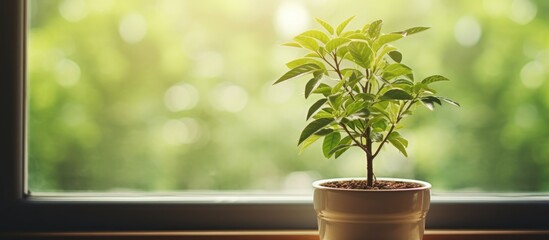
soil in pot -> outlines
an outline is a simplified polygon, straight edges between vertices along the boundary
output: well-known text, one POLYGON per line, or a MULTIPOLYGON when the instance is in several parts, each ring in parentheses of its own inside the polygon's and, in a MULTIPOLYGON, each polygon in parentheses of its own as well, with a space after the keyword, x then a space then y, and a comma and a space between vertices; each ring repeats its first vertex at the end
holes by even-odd
POLYGON ((381 180, 375 181, 374 186, 371 187, 367 186, 367 180, 347 180, 345 181, 334 181, 321 184, 321 186, 333 188, 344 189, 353 189, 376 190, 389 190, 404 189, 408 189, 422 187, 422 185, 416 183, 397 181, 389 181, 381 180))

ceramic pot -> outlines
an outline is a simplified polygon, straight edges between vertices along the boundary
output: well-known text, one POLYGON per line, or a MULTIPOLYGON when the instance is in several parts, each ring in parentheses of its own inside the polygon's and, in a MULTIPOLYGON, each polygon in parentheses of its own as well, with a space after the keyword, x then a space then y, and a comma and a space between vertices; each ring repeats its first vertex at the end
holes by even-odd
POLYGON ((324 182, 354 180, 366 180, 363 178, 340 178, 315 181, 313 185, 314 189, 314 207, 317 213, 320 240, 422 240, 425 224, 425 218, 430 206, 430 184, 422 181, 391 178, 380 178, 376 180, 397 181, 419 183, 421 187, 408 189, 388 190, 360 190, 338 189, 321 186, 324 182))

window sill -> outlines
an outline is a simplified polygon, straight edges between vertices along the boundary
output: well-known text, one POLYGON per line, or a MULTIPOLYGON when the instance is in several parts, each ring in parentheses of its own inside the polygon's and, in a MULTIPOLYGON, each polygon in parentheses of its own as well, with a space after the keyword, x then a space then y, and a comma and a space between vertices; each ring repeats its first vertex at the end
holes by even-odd
MULTIPOLYGON (((261 239, 266 240, 318 240, 318 235, 316 231, 308 230, 306 231, 153 231, 141 232, 137 231, 131 232, 47 232, 25 233, 0 233, 0 239, 79 239, 84 237, 88 239, 130 239, 147 240, 151 239, 168 240, 185 240, 189 239, 216 240, 253 240, 261 239)), ((429 230, 425 232, 424 240, 489 240, 493 239, 502 240, 536 240, 549 239, 549 230, 541 230, 539 231, 531 230, 450 230, 429 230)))

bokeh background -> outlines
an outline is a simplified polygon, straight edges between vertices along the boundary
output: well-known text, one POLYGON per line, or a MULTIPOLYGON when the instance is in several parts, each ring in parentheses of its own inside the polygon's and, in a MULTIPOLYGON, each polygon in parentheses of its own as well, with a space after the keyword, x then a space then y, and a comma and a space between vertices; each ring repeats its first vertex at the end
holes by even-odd
POLYGON ((430 30, 394 43, 404 55, 403 62, 415 70, 416 80, 435 74, 444 75, 453 81, 439 84, 439 94, 461 102, 462 107, 445 106, 432 111, 418 109, 413 116, 405 120, 406 130, 400 132, 410 140, 408 159, 389 147, 375 161, 376 175, 430 180, 437 192, 549 192, 549 85, 548 78, 549 52, 549 0, 387 0, 383 1, 281 0, 262 1, 248 0, 139 0, 125 1, 103 0, 31 0, 29 5, 28 60, 28 185, 32 192, 238 190, 296 192, 310 189, 310 182, 318 178, 365 176, 365 159, 360 151, 349 151, 339 159, 324 159, 318 142, 300 155, 295 144, 305 123, 305 113, 314 99, 304 100, 305 81, 297 80, 274 86, 273 82, 286 71, 285 63, 304 54, 294 48, 280 46, 308 28, 321 28, 314 20, 316 16, 336 25, 350 16, 357 16, 348 27, 357 28, 368 22, 383 18, 385 33, 417 26, 430 26, 430 30))

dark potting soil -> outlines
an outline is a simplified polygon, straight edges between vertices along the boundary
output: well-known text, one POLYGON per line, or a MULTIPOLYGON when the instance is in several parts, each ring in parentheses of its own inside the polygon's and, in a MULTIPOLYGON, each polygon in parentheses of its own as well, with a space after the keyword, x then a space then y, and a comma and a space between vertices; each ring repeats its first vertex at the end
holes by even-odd
POLYGON ((333 188, 346 189, 353 189, 376 190, 387 190, 404 189, 417 188, 422 186, 421 184, 415 183, 396 181, 384 181, 380 180, 375 182, 373 187, 367 187, 367 180, 351 180, 347 181, 337 181, 329 182, 321 184, 321 186, 333 188))

